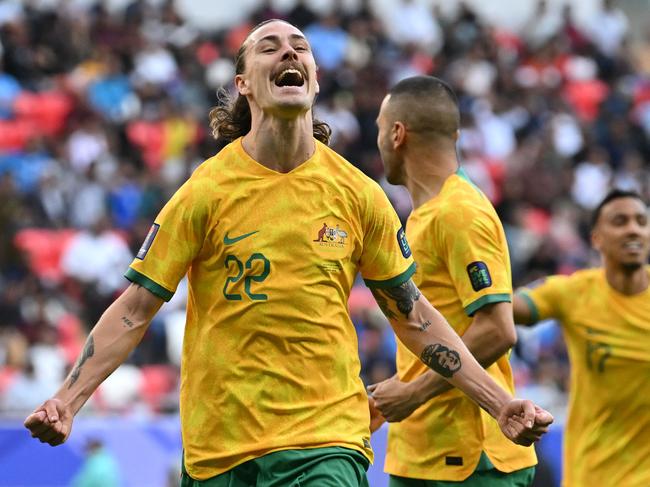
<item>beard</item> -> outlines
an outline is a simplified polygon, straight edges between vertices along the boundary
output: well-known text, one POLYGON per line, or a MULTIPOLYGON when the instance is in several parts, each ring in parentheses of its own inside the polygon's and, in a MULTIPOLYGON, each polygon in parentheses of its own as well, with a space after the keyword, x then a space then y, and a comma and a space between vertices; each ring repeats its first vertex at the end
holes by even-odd
POLYGON ((644 267, 645 263, 643 262, 625 262, 620 265, 625 273, 632 273, 637 271, 643 267, 644 267))

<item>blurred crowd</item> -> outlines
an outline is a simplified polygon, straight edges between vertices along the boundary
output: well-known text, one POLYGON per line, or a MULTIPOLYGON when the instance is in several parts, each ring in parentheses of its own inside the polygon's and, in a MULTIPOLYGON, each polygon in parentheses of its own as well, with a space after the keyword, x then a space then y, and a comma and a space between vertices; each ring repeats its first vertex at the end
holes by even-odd
MULTIPOLYGON (((510 246, 515 287, 552 273, 565 273, 596 263, 589 245, 589 213, 611 186, 634 189, 650 200, 650 81, 632 52, 628 20, 620 7, 606 0, 588 22, 577 23, 571 6, 538 1, 526 25, 516 31, 489 23, 460 0, 451 15, 426 2, 395 0, 378 9, 375 2, 361 1, 355 8, 315 10, 302 0, 287 9, 275 9, 273 2, 259 1, 248 19, 227 28, 207 31, 196 28, 182 18, 172 2, 154 4, 138 0, 112 11, 101 3, 61 2, 48 9, 33 2, 2 2, 0 15, 0 414, 21 416, 53 393, 67 374, 97 318, 128 283, 122 276, 161 207, 198 165, 220 148, 209 132, 207 112, 219 102, 218 89, 233 90, 234 55, 253 25, 270 18, 284 18, 305 31, 319 66, 320 93, 314 115, 333 128, 332 147, 382 184, 403 221, 412 207, 404 189, 386 184, 377 150, 375 118, 386 90, 402 77, 430 73, 448 81, 458 94, 463 118, 459 150, 466 171, 491 199, 503 220, 510 246)), ((186 289, 182 284, 172 301, 163 307, 133 356, 103 384, 84 412, 146 414, 176 411, 186 289)), ((550 323, 522 337, 513 357, 521 392, 560 415, 566 395, 567 362, 558 327, 550 323)), ((360 284, 353 289, 349 308, 359 336, 363 380, 369 384, 393 374, 394 339, 368 291, 360 284)))

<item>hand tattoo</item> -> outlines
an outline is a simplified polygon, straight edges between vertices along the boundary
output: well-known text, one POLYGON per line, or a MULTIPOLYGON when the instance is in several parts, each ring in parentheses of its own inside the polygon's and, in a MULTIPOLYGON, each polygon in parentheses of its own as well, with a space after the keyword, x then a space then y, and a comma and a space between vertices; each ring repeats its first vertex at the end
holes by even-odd
POLYGON ((461 368, 461 361, 459 353, 440 344, 427 345, 422 352, 420 358, 427 366, 444 377, 449 378, 461 368))
POLYGON ((82 366, 86 361, 89 358, 94 355, 94 340, 92 335, 90 335, 85 345, 81 356, 79 360, 70 377, 70 383, 68 388, 69 390, 72 386, 78 379, 80 375, 82 366))
POLYGON ((422 295, 410 278, 408 281, 398 286, 386 289, 371 288, 371 291, 382 311, 388 319, 396 319, 397 315, 389 305, 388 299, 395 303, 398 311, 406 317, 407 317, 413 309, 414 304, 419 298, 422 295))

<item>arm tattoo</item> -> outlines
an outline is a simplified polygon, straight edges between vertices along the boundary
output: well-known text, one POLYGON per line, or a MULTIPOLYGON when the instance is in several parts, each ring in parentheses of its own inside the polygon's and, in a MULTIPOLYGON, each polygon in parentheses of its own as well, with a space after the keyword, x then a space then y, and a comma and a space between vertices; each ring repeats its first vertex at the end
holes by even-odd
POLYGON ((378 305, 383 313, 389 320, 396 319, 397 315, 391 310, 385 297, 381 293, 378 289, 371 288, 371 291, 378 305))
POLYGON ((70 383, 68 388, 69 390, 72 386, 78 379, 80 375, 82 366, 86 361, 89 358, 94 355, 94 340, 92 335, 90 335, 85 345, 81 356, 79 360, 70 377, 70 383))
POLYGON ((419 298, 422 295, 410 278, 408 281, 398 286, 386 289, 382 289, 372 288, 371 290, 378 304, 388 319, 396 319, 397 315, 390 307, 387 298, 396 304, 397 310, 407 318, 413 308, 414 304, 419 298))
POLYGON ((420 358, 427 366, 444 377, 449 378, 461 368, 461 361, 459 353, 440 344, 427 345, 422 352, 420 358))
POLYGON ((134 325, 134 323, 129 319, 125 316, 124 316, 121 318, 124 324, 124 326, 129 326, 127 327, 132 328, 134 325))

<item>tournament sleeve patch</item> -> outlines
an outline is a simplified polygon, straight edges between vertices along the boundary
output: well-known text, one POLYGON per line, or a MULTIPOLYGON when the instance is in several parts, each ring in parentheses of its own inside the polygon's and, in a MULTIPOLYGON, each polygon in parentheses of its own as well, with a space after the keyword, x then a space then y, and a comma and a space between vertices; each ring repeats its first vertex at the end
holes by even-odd
POLYGON ((480 261, 470 263, 467 267, 468 274, 472 287, 474 291, 479 291, 486 288, 490 287, 492 284, 492 280, 487 266, 484 262, 480 261))
POLYGON ((143 243, 136 256, 136 258, 143 261, 145 257, 155 238, 160 227, 159 224, 154 223, 151 228, 146 237, 143 243))
POLYGON ((397 233, 397 238, 400 249, 402 254, 404 258, 409 258, 412 253, 410 247, 406 238, 405 232, 402 226, 397 233))

